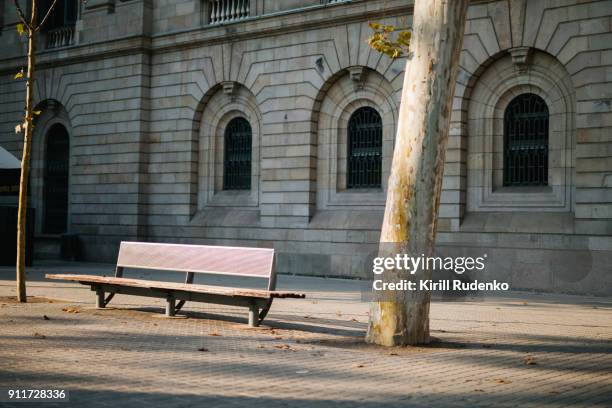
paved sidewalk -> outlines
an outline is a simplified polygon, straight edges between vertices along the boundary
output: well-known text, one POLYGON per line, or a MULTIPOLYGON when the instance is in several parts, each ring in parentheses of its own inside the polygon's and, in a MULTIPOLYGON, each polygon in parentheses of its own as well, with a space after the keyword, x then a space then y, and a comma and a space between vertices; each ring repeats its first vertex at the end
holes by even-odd
MULTIPOLYGON (((163 406, 168 407, 397 407, 428 406, 559 407, 563 406, 612 407, 612 299, 518 293, 507 296, 459 302, 435 302, 432 306, 432 334, 439 340, 430 347, 409 349, 386 349, 362 344, 369 305, 360 301, 359 281, 280 276, 278 288, 307 291, 307 300, 276 300, 264 327, 250 330, 246 325, 246 309, 187 302, 187 319, 161 319, 163 304, 160 300, 118 295, 111 304, 116 309, 94 310, 94 295, 87 287, 68 283, 44 281, 43 272, 112 273, 112 265, 70 263, 41 266, 29 269, 29 295, 34 296, 29 304, 19 305, 7 297, 14 296, 14 269, 0 267, 0 388, 62 388, 70 391, 70 403, 36 404, 32 406, 117 407, 163 406)), ((30 406, 23 403, 2 406, 30 406)))

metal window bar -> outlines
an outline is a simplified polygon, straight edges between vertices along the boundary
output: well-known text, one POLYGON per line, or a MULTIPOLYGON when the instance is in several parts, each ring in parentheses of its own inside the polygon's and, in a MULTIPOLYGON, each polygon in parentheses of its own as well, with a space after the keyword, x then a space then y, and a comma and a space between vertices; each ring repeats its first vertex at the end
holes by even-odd
POLYGON ((224 143, 224 167, 223 182, 224 190, 250 190, 251 186, 251 166, 252 144, 252 130, 248 121, 243 118, 239 117, 231 120, 226 129, 224 143))
POLYGON ((347 188, 351 189, 370 188, 381 188, 382 164, 382 121, 380 116, 376 110, 369 107, 363 107, 354 112, 349 121, 348 130, 348 137, 347 188))
POLYGON ((513 99, 505 110, 504 121, 504 186, 548 186, 548 149, 549 115, 548 107, 542 98, 534 94, 527 93, 520 95, 513 99))

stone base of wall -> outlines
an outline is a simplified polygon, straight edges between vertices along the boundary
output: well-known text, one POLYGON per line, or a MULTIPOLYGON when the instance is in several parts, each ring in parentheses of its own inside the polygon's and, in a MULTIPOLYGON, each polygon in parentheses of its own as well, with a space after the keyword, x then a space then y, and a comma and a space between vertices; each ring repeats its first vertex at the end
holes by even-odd
MULTIPOLYGON (((485 271, 466 273, 460 276, 451 274, 445 278, 460 278, 467 281, 476 280, 483 282, 490 282, 494 280, 501 282, 507 282, 512 290, 523 290, 541 292, 601 296, 612 296, 612 251, 520 249, 464 247, 455 246, 451 247, 438 247, 438 254, 442 256, 480 257, 486 254, 487 260, 485 271)), ((367 272, 368 258, 371 254, 337 255, 278 253, 279 273, 334 277, 366 279, 371 278, 372 274, 367 272)))
MULTIPOLYGON (((486 269, 480 272, 464 273, 460 278, 469 280, 508 282, 512 290, 524 290, 582 295, 612 296, 612 251, 594 248, 598 238, 551 236, 539 234, 485 234, 469 235, 443 233, 438 236, 445 243, 438 246, 436 255, 444 257, 481 257, 486 255, 486 269)), ((166 242, 219 245, 274 246, 277 252, 277 272, 285 274, 360 279, 371 279, 371 259, 377 255, 378 243, 302 242, 243 241, 237 242, 206 240, 165 239, 166 242)), ((100 262, 116 262, 120 239, 112 237, 81 237, 82 260, 100 262)))
POLYGON ((612 296, 612 251, 604 251, 583 249, 563 250, 501 248, 455 247, 442 247, 440 252, 450 256, 480 256, 487 255, 487 265, 484 271, 464 274, 463 278, 487 282, 495 280, 509 283, 511 290, 527 290, 531 291, 583 295, 606 296, 612 296))

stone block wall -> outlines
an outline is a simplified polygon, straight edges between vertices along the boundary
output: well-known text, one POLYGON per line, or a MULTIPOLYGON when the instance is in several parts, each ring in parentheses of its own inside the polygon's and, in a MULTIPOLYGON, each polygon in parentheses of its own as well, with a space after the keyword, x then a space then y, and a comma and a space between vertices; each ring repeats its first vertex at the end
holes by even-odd
MULTIPOLYGON (((388 174, 406 59, 392 60, 368 48, 369 21, 381 21, 403 27, 411 26, 412 4, 401 0, 357 0, 327 4, 304 1, 291 3, 287 10, 274 9, 280 2, 251 1, 251 17, 240 21, 207 25, 203 1, 102 1, 82 10, 75 46, 40 51, 36 101, 46 107, 37 127, 33 163, 33 202, 41 207, 45 130, 55 122, 65 123, 71 136, 71 162, 69 230, 81 235, 87 260, 113 260, 120 240, 135 240, 276 247, 280 272, 329 276, 366 277, 365 258, 376 249, 385 202, 385 178, 388 174), (343 187, 347 116, 361 105, 377 108, 383 120, 383 188, 355 193, 343 187), (220 149, 224 126, 235 116, 246 117, 253 130, 252 191, 230 192, 220 189, 220 149)), ((612 210, 612 93, 611 1, 473 1, 469 10, 452 117, 438 233, 440 247, 450 251, 490 252, 491 274, 509 280, 516 288, 604 294, 611 292, 612 210), (548 191, 501 192, 499 181, 503 110, 511 96, 527 91, 541 95, 551 110, 551 182, 548 191)), ((24 82, 11 79, 23 59, 23 45, 16 36, 8 2, 4 2, 0 70, 0 144, 17 155, 22 147, 13 130, 22 109, 24 82)))

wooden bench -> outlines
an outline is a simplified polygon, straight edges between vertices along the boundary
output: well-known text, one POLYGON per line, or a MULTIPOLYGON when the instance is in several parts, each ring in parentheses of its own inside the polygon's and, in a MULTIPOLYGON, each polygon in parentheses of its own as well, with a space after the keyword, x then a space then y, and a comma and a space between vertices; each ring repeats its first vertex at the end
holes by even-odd
POLYGON ((165 298, 167 302, 166 307, 166 316, 172 316, 183 307, 186 301, 192 301, 249 307, 248 324, 253 327, 257 326, 264 320, 275 298, 304 298, 305 294, 292 292, 276 291, 275 255, 273 249, 261 248, 211 246, 133 242, 121 242, 114 278, 91 275, 61 274, 46 274, 47 279, 75 281, 88 286, 97 293, 96 306, 103 309, 117 293, 141 296, 165 298), (195 273, 254 278, 267 281, 267 289, 256 289, 205 285, 193 283, 195 273), (186 273, 184 283, 123 278, 124 268, 177 272, 186 273))

